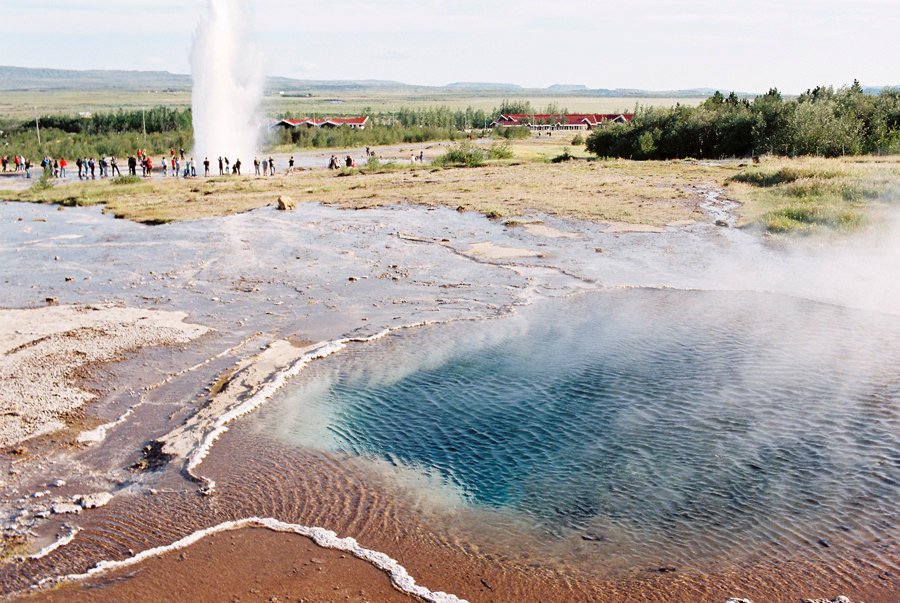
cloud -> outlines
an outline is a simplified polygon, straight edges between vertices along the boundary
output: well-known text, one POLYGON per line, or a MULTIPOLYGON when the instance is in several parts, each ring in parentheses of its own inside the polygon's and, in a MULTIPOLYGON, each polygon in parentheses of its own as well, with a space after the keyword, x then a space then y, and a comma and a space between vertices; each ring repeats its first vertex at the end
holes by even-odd
MULTIPOLYGON (((510 81, 525 85, 548 85, 562 80, 591 86, 661 89, 707 86, 756 92, 774 85, 793 93, 819 83, 847 83, 855 77, 868 84, 898 84, 893 57, 900 56, 900 38, 893 29, 900 20, 900 3, 893 0, 861 0, 850 7, 842 0, 760 0, 754 3, 734 0, 635 0, 626 4, 578 0, 563 0, 550 4, 536 0, 379 0, 307 0, 301 4, 286 0, 259 0, 249 3, 254 36, 266 55, 271 74, 327 79, 370 78, 434 84, 463 80, 510 81)), ((187 72, 189 46, 209 0, 156 0, 151 3, 106 5, 90 0, 11 2, 0 22, 0 36, 4 41, 4 64, 47 67, 148 69, 166 65, 172 71, 187 72)))

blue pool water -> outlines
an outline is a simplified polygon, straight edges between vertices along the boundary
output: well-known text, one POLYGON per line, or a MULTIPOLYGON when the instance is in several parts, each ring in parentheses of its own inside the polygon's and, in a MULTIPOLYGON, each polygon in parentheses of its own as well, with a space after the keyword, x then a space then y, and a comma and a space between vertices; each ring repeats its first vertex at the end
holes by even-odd
POLYGON ((748 549, 785 544, 817 546, 836 538, 864 541, 897 535, 896 503, 900 488, 900 319, 762 294, 634 290, 584 295, 569 300, 540 303, 511 318, 437 326, 358 346, 311 367, 265 414, 270 428, 292 443, 389 463, 435 475, 473 508, 514 514, 550 539, 578 538, 681 551, 686 558, 721 553, 726 542, 748 549))

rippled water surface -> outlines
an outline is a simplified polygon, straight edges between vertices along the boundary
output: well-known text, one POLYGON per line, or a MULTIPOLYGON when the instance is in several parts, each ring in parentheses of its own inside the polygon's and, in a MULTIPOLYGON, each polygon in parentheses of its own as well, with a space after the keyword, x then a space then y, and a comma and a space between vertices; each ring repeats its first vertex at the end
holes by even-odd
POLYGON ((834 543, 896 542, 896 503, 900 481, 900 321, 896 318, 761 294, 632 290, 588 295, 535 305, 510 318, 439 326, 387 337, 315 364, 261 415, 264 428, 290 443, 393 464, 431 477, 422 483, 450 490, 469 508, 482 511, 486 522, 511 517, 547 542, 570 542, 628 556, 628 563, 665 559, 687 562, 749 552, 829 548, 834 543))

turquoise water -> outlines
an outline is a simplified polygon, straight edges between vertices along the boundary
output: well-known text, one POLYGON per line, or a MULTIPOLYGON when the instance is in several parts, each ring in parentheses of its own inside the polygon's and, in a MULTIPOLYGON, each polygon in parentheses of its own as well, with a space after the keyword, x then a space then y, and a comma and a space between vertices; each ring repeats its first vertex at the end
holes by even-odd
POLYGON ((719 554, 726 549, 789 546, 825 547, 834 539, 861 542, 898 535, 895 503, 900 493, 900 319, 774 296, 752 294, 634 290, 581 296, 570 300, 541 303, 513 318, 431 327, 357 347, 313 366, 265 414, 270 428, 292 443, 380 461, 435 475, 472 507, 514 514, 550 539, 573 538, 676 551, 684 559, 719 554))

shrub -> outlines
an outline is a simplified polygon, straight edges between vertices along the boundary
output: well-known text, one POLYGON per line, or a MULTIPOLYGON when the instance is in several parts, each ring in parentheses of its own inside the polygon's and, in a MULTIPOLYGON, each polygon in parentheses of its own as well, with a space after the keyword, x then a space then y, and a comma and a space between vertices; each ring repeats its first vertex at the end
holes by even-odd
POLYGON ((484 155, 483 151, 469 143, 461 143, 449 148, 445 154, 435 160, 434 164, 440 166, 454 166, 477 167, 483 165, 484 161, 484 155))
POLYGON ((31 190, 37 192, 41 192, 46 191, 53 188, 54 184, 47 172, 46 171, 31 185, 31 190))
POLYGON ((551 159, 551 162, 555 164, 569 161, 575 159, 575 158, 569 151, 568 147, 566 147, 563 152, 563 153, 551 159))
POLYGON ((494 160, 505 159, 509 159, 513 158, 513 152, 508 142, 505 141, 501 143, 495 143, 490 146, 488 150, 488 158, 494 160))
POLYGON ((508 140, 513 139, 525 139, 531 137, 531 131, 529 127, 525 126, 516 126, 514 127, 498 127, 494 129, 494 136, 496 137, 503 138, 508 140))
POLYGON ((581 146, 585 144, 585 139, 580 133, 575 135, 571 141, 572 146, 581 146))

